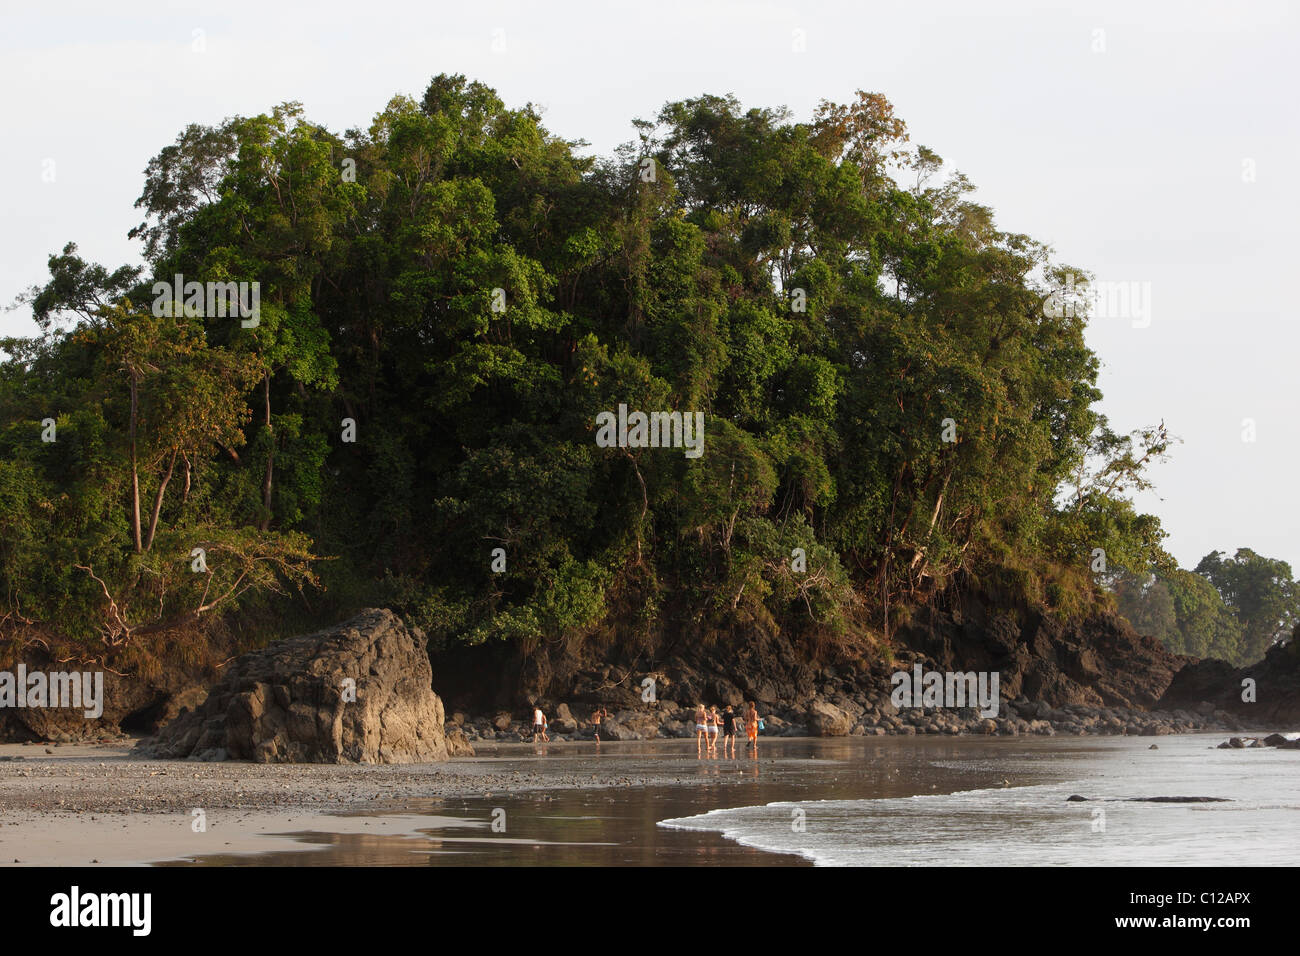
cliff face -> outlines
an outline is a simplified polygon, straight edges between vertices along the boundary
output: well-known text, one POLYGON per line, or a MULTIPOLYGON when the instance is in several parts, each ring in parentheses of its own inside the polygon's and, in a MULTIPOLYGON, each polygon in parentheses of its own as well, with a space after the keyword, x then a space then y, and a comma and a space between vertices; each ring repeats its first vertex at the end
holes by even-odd
POLYGON ((1261 662, 1238 669, 1224 661, 1211 659, 1192 662, 1178 673, 1158 703, 1163 708, 1185 708, 1208 702, 1243 719, 1248 725, 1258 727, 1300 723, 1300 641, 1294 635, 1287 644, 1270 648, 1261 662), (1247 681, 1253 681, 1253 691, 1247 681))
MULTIPOLYGON (((459 648, 433 656, 433 668, 448 713, 511 714, 537 701, 547 708, 605 705, 611 712, 690 709, 698 702, 738 705, 749 699, 793 725, 819 733, 829 703, 865 725, 897 716, 889 703, 892 673, 921 665, 925 670, 998 673, 1000 697, 1022 716, 1042 716, 1039 710, 1065 707, 1182 710, 1208 715, 1225 711, 1253 726, 1300 721, 1300 641, 1274 650, 1257 666, 1235 670, 1221 661, 1197 661, 1168 653, 1156 640, 1136 634, 1124 618, 1102 613, 1066 624, 985 593, 969 592, 917 610, 892 637, 893 659, 857 660, 849 656, 817 655, 781 632, 757 626, 737 629, 710 642, 689 633, 661 636, 654 646, 636 650, 607 636, 572 645, 545 645, 528 655, 505 643, 459 648), (1255 679, 1257 704, 1241 701, 1242 679, 1255 679)), ((184 728, 195 730, 188 751, 194 751, 223 700, 224 730, 235 707, 235 717, 287 725, 295 723, 278 698, 298 702, 291 675, 314 674, 324 658, 319 633, 306 639, 310 649, 285 640, 248 659, 272 664, 293 653, 301 658, 269 675, 253 674, 204 703, 205 691, 181 671, 146 682, 109 675, 103 717, 93 722, 69 711, 0 709, 0 739, 55 739, 65 731, 115 733, 118 722, 165 723, 185 704, 192 711, 167 730, 172 739, 184 728)), ((385 759, 372 747, 362 756, 334 746, 335 710, 327 707, 330 745, 313 758, 288 747, 260 759, 385 759)), ((377 626, 339 625, 328 632, 405 632, 391 612, 371 611, 377 626)), ((425 688, 431 679, 427 654, 379 654, 389 665, 400 658, 425 688)), ((206 747, 242 754, 239 744, 226 745, 214 728, 206 747)), ((356 677, 371 673, 357 653, 356 677)), ((241 664, 226 671, 225 682, 232 681, 241 664)))
POLYGON ((1125 618, 1106 612, 1068 623, 1050 619, 1035 609, 1008 609, 996 606, 985 593, 963 595, 947 608, 929 607, 920 609, 911 623, 896 634, 898 641, 942 671, 998 671, 1003 696, 1010 700, 1021 696, 1057 707, 1072 705, 1150 709, 1155 707, 1177 673, 1192 659, 1170 654, 1156 639, 1137 634, 1125 618))
POLYGON ((101 665, 60 660, 39 648, 33 648, 0 675, 0 742, 108 740, 125 736, 124 731, 152 730, 175 715, 181 706, 192 705, 206 675, 197 667, 180 663, 148 678, 120 674, 101 665), (56 706, 52 699, 47 706, 20 705, 5 692, 4 683, 39 673, 46 675, 56 673, 77 675, 83 698, 78 706, 56 706), (86 688, 93 690, 93 707, 85 692, 86 688))
POLYGON ((1058 708, 1066 705, 1154 709, 1178 671, 1192 659, 1169 654, 1157 640, 1136 634, 1126 620, 1108 612, 1069 623, 1058 622, 1033 609, 1000 607, 987 593, 956 596, 945 604, 917 609, 910 622, 894 634, 895 662, 811 661, 809 653, 782 634, 752 626, 709 644, 681 637, 639 654, 629 654, 609 642, 594 641, 560 651, 545 647, 526 657, 502 648, 459 649, 439 658, 440 687, 451 708, 477 712, 534 701, 565 701, 631 708, 643 703, 643 680, 653 678, 656 697, 685 706, 701 701, 736 704, 751 699, 768 706, 803 709, 827 692, 826 666, 836 670, 834 694, 875 696, 889 688, 889 674, 919 663, 929 670, 997 672, 1003 699, 1027 698, 1058 708))

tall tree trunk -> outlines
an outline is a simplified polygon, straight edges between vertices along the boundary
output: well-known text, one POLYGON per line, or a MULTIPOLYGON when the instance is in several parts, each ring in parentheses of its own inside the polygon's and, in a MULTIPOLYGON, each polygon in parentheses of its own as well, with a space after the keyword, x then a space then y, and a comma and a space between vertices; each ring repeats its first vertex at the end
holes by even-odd
POLYGON ((130 454, 132 477, 132 526, 135 552, 140 554, 143 550, 141 528, 140 498, 136 441, 138 410, 138 381, 136 373, 132 370, 130 389, 130 454))
POLYGON ((173 474, 177 456, 179 451, 174 448, 169 464, 168 470, 160 483, 155 497, 147 537, 144 544, 144 551, 150 551, 154 539, 166 488, 173 474))
POLYGON ((269 370, 264 377, 265 415, 265 425, 268 437, 267 459, 263 487, 263 497, 264 515, 259 529, 263 531, 268 530, 272 519, 271 508, 273 477, 274 441, 271 413, 270 389, 271 377, 269 370))
POLYGON ((886 641, 890 638, 889 619, 889 568, 892 555, 894 536, 894 526, 897 502, 908 463, 904 462, 900 467, 893 487, 883 558, 880 571, 880 581, 882 612, 882 630, 886 641))

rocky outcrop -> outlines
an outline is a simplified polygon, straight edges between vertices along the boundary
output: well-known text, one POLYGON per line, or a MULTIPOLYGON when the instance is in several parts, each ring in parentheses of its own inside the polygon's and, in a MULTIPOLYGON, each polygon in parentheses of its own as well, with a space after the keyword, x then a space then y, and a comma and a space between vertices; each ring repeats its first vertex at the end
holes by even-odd
POLYGON ((1154 710, 1175 676, 1191 659, 1171 654, 1157 640, 1137 634, 1123 617, 1105 611, 1068 622, 983 591, 955 589, 915 611, 892 636, 893 662, 816 658, 803 645, 775 628, 754 624, 706 640, 692 633, 663 634, 633 653, 611 635, 523 655, 505 646, 451 649, 438 664, 443 688, 461 709, 475 713, 514 710, 534 701, 568 703, 580 719, 595 704, 614 710, 645 708, 647 681, 653 688, 656 700, 687 708, 701 702, 738 706, 753 699, 761 710, 798 711, 793 722, 836 734, 844 721, 807 712, 819 700, 848 714, 851 729, 863 724, 864 693, 888 689, 890 672, 920 662, 937 671, 997 672, 1003 700, 1026 699, 1057 709, 1067 706, 1154 710))
POLYGON ((1091 707, 1154 708, 1174 678, 1190 659, 1169 653, 1155 638, 1139 635, 1121 615, 1103 612, 1073 621, 1060 621, 1032 608, 1005 608, 984 593, 965 593, 942 605, 919 608, 910 623, 898 631, 896 639, 911 651, 929 660, 936 671, 997 671, 1004 699, 1023 697, 1056 708, 1071 705, 1091 707))
POLYGON ((891 639, 891 660, 874 651, 857 660, 849 654, 821 660, 779 630, 755 624, 709 640, 683 633, 628 652, 626 644, 607 637, 553 651, 545 646, 526 658, 503 646, 453 649, 446 657, 452 662, 444 684, 464 711, 497 716, 464 721, 469 740, 520 740, 519 712, 536 704, 559 718, 552 724, 552 739, 591 739, 591 729, 582 718, 600 704, 614 715, 601 731, 602 740, 694 736, 693 708, 698 703, 740 706, 755 700, 771 735, 997 734, 1004 735, 1100 734, 1155 736, 1212 729, 1241 730, 1238 717, 1211 703, 1191 708, 1161 700, 1176 675, 1191 659, 1170 654, 1157 640, 1137 634, 1123 617, 1105 611, 1068 622, 981 591, 955 589, 913 612, 891 639), (999 712, 984 715, 973 708, 899 707, 891 699, 891 674, 918 666, 927 671, 998 674, 999 712), (643 712, 658 720, 657 730, 645 723, 629 729, 629 715, 643 712))
POLYGON ((1226 741, 1219 744, 1217 749, 1249 749, 1271 747, 1275 747, 1279 749, 1289 749, 1300 750, 1300 738, 1289 738, 1284 735, 1275 733, 1269 735, 1263 739, 1253 738, 1233 737, 1226 741))
MULTIPOLYGON (((422 633, 412 634, 390 610, 368 609, 346 623, 309 635, 283 640, 265 649, 239 657, 228 666, 224 676, 196 709, 184 711, 138 749, 145 755, 209 760, 246 759, 256 762, 365 763, 404 763, 446 760, 449 754, 442 703, 432 689, 432 673, 422 633)), ((470 746, 463 734, 452 745, 461 754, 470 746)))
POLYGON ((29 648, 18 661, 3 668, 17 686, 19 677, 25 685, 38 673, 52 687, 48 674, 77 675, 79 696, 66 702, 76 701, 76 706, 56 706, 52 699, 41 706, 15 706, 16 702, 0 703, 0 742, 46 741, 63 743, 117 740, 126 737, 129 732, 152 732, 187 704, 192 705, 202 697, 202 689, 194 682, 203 679, 199 669, 180 665, 146 679, 118 673, 100 663, 58 659, 38 648, 29 648), (92 708, 90 696, 82 700, 79 693, 84 688, 94 699, 92 708))
POLYGON ((1160 701, 1160 707, 1211 708, 1228 711, 1252 727, 1300 724, 1300 639, 1293 635, 1287 643, 1270 648, 1260 663, 1236 669, 1224 661, 1209 659, 1190 663, 1176 675, 1160 701))
MULTIPOLYGON (((1102 798, 1096 802, 1134 802, 1183 804, 1225 802, 1234 802, 1229 798, 1224 798, 1200 796, 1158 796, 1154 797, 1102 798)), ((1072 795, 1066 798, 1066 802, 1089 802, 1091 799, 1078 795, 1072 795)))

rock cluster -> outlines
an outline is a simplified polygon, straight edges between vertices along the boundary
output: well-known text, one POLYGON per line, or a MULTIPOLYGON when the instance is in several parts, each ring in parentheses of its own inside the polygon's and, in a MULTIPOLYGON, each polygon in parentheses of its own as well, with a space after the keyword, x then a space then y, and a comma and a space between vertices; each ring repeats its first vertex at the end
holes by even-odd
MULTIPOLYGON (((368 609, 346 623, 316 633, 280 641, 261 651, 238 657, 195 710, 187 709, 163 727, 155 739, 143 741, 139 750, 145 756, 182 757, 203 760, 246 759, 261 763, 406 763, 445 760, 449 755, 442 702, 432 690, 432 672, 422 633, 411 633, 390 610, 368 609)), ((463 735, 452 740, 451 750, 472 752, 463 735)))
POLYGON ((1234 737, 1218 745, 1218 749, 1245 749, 1267 747, 1275 747, 1279 749, 1291 749, 1300 750, 1300 738, 1290 739, 1281 734, 1273 733, 1264 738, 1246 737, 1234 737))
MULTIPOLYGON (((1091 707, 1073 703, 1058 708, 1021 698, 1002 702, 996 717, 983 717, 976 708, 898 708, 891 702, 889 690, 867 682, 861 687, 828 667, 818 673, 822 681, 815 696, 804 705, 787 706, 779 704, 758 706, 765 723, 764 736, 874 736, 897 735, 1107 735, 1158 736, 1218 729, 1240 729, 1235 717, 1211 707, 1170 711, 1145 711, 1123 707, 1091 707)), ((601 726, 602 740, 632 740, 695 737, 694 708, 665 700, 635 708, 612 710, 601 726)), ((516 716, 503 710, 489 717, 455 713, 447 726, 465 734, 468 740, 508 742, 531 740, 531 711, 516 716)), ((594 734, 590 722, 574 717, 574 711, 589 716, 589 708, 563 702, 556 705, 540 702, 550 721, 549 734, 552 740, 591 740, 594 734)))
POLYGON ((605 706, 614 717, 602 738, 694 736, 693 710, 696 703, 740 706, 753 699, 767 722, 765 733, 778 735, 991 734, 1119 734, 1155 736, 1203 730, 1243 730, 1243 713, 1198 692, 1168 703, 1161 698, 1189 659, 1170 654, 1157 640, 1137 634, 1121 616, 1102 612, 1069 623, 978 591, 953 594, 920 609, 892 637, 891 660, 812 662, 810 652, 776 629, 753 625, 707 640, 688 635, 664 636, 652 647, 641 647, 633 660, 618 642, 602 638, 552 651, 545 646, 529 656, 514 655, 504 646, 449 650, 439 666, 443 689, 461 713, 480 715, 460 722, 469 740, 516 740, 532 719, 524 712, 526 702, 539 701, 552 719, 551 738, 591 739, 586 720, 594 706, 605 706), (918 663, 927 671, 998 673, 1002 704, 996 717, 984 717, 974 709, 898 709, 890 701, 892 671, 910 671, 918 663), (655 703, 641 700, 647 682, 655 689, 655 703))

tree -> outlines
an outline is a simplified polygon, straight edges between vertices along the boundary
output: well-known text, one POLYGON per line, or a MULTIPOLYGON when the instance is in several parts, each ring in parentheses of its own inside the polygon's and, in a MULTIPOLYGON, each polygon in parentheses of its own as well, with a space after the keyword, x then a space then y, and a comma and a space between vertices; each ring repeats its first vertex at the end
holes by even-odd
MULTIPOLYGON (((110 270, 81 261, 71 244, 51 260, 51 281, 30 295, 43 337, 7 343, 0 374, 1 503, 0 584, 25 618, 119 648, 181 616, 210 628, 232 607, 327 620, 364 605, 395 605, 439 640, 574 640, 596 629, 644 637, 759 622, 810 637, 890 628, 902 603, 924 600, 956 582, 1014 580, 1022 598, 1073 611, 1101 598, 1104 583, 1085 572, 1092 549, 1104 548, 1111 566, 1147 575, 1167 567, 1159 523, 1130 500, 1172 441, 1162 427, 1119 437, 1096 410, 1098 361, 1084 341, 1085 315, 1043 308, 1047 281, 1064 269, 1041 242, 1001 229, 968 180, 927 147, 909 148, 906 127, 883 95, 861 92, 847 106, 824 102, 809 121, 710 94, 668 103, 610 157, 590 158, 547 130, 534 107, 509 108, 492 89, 459 75, 436 75, 421 98, 395 96, 364 126, 337 134, 310 121, 298 103, 185 130, 150 162, 138 203, 147 270, 110 270), (619 407, 705 416, 704 457, 658 448, 597 448, 594 418, 619 407), (258 284, 261 313, 248 325, 230 316, 144 311, 144 277, 258 284), (56 416, 60 441, 40 444, 38 424, 56 416), (189 570, 194 547, 213 557, 210 573, 189 570), (284 601, 299 586, 310 602, 284 601)), ((1194 583, 1172 578, 1138 592, 1151 625, 1168 629, 1168 596, 1180 639, 1221 643, 1218 614, 1202 607, 1194 583)))
POLYGON ((1224 557, 1224 552, 1214 551, 1202 558, 1195 570, 1207 578, 1220 594, 1225 605, 1233 611, 1241 628, 1241 644, 1240 655, 1243 662, 1252 663, 1261 659, 1268 648, 1284 639, 1300 621, 1300 593, 1287 562, 1266 558, 1247 548, 1239 548, 1231 558, 1224 557))

